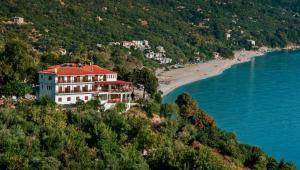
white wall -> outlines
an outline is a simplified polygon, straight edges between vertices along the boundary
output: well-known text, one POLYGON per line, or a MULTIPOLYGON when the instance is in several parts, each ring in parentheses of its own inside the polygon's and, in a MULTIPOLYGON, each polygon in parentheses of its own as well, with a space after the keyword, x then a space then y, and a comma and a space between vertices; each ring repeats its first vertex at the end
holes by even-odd
POLYGON ((117 81, 117 74, 107 74, 106 77, 107 81, 117 81))
POLYGON ((75 104, 77 101, 77 99, 75 98, 79 97, 80 99, 81 100, 85 102, 86 102, 93 99, 93 94, 91 93, 87 94, 78 94, 62 95, 56 95, 55 98, 55 102, 58 104, 75 104), (71 100, 69 102, 68 100, 69 96, 71 100), (86 101, 85 97, 89 97, 88 98, 86 101), (61 101, 59 101, 59 98, 61 98, 61 101))

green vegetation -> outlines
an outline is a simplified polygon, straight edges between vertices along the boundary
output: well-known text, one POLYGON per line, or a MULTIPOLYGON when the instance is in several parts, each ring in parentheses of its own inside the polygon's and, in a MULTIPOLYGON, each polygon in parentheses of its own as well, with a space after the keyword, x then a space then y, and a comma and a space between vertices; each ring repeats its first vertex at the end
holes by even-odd
POLYGON ((30 75, 36 74, 37 70, 37 65, 39 61, 39 58, 37 54, 33 52, 30 46, 26 43, 20 40, 16 39, 12 39, 6 43, 4 50, 0 55, 0 68, 1 66, 0 75, 0 84, 2 84, 8 82, 12 80, 24 81, 32 78, 30 75))
POLYGON ((98 101, 81 102, 65 107, 56 105, 54 101, 46 97, 34 102, 19 99, 15 108, 13 103, 5 103, 0 106, 0 169, 208 169, 256 169, 277 170, 296 169, 293 164, 282 161, 278 162, 256 147, 240 144, 233 133, 226 132, 218 128, 214 119, 200 108, 190 95, 184 94, 178 96, 176 103, 162 104, 161 93, 157 92, 158 82, 152 69, 158 67, 158 63, 144 58, 143 52, 118 46, 108 46, 108 42, 130 40, 149 40, 151 47, 162 45, 167 51, 167 55, 177 62, 195 61, 195 55, 205 61, 211 59, 215 51, 227 58, 232 57, 232 50, 244 48, 248 49, 253 48, 248 40, 255 40, 258 46, 283 47, 290 43, 300 43, 300 10, 295 0, 211 1, 142 0, 136 1, 108 1, 102 0, 86 1, 72 0, 68 1, 14 0, 1 0, 0 8, 0 93, 10 96, 15 95, 19 97, 32 91, 29 85, 37 83, 37 72, 50 65, 70 62, 93 63, 117 71, 120 79, 134 82, 135 86, 143 89, 144 97, 138 101, 139 106, 125 113, 125 104, 119 104, 112 110, 104 111, 98 101), (26 24, 19 25, 8 22, 15 16, 25 17, 26 24), (68 55, 60 55, 58 51, 60 47, 67 48, 68 55), (159 116, 159 121, 152 121, 159 116), (103 46, 95 46, 99 43, 103 46))
POLYGON ((146 91, 152 99, 153 97, 154 99, 156 92, 157 94, 158 86, 158 81, 154 73, 150 70, 144 67, 145 68, 139 69, 134 69, 131 75, 131 80, 136 87, 143 87, 143 97, 145 100, 146 91))
MULTIPOLYGON (((128 112, 121 114, 124 110, 124 104, 119 104, 115 109, 103 112, 96 110, 94 101, 84 104, 79 103, 73 107, 64 108, 57 105, 47 98, 43 98, 35 103, 17 103, 15 110, 5 106, 0 107, 0 151, 0 169, 7 169, 205 169, 256 169, 277 170, 296 169, 293 164, 282 161, 278 163, 273 158, 269 157, 258 148, 238 143, 234 134, 225 132, 216 127, 215 123, 209 115, 200 109, 195 110, 193 118, 184 116, 179 111, 181 105, 171 104, 161 104, 161 121, 157 123, 151 123, 150 118, 136 116, 136 112, 145 112, 136 107, 128 112)), ((187 110, 194 110, 194 100, 185 93, 183 97, 189 99, 184 102, 187 110)))
POLYGON ((39 58, 38 54, 33 51, 32 50, 30 45, 18 39, 12 39, 5 44, 3 51, 4 52, 0 51, 0 93, 7 95, 15 95, 21 97, 28 93, 32 93, 32 87, 27 84, 36 82, 36 77, 38 68, 39 58))
POLYGON ((233 49, 250 48, 248 40, 255 40, 258 46, 282 47, 290 43, 299 43, 300 39, 300 18, 298 0, 260 0, 246 1, 242 0, 228 1, 196 1, 160 0, 116 1, 96 0, 86 2, 75 0, 70 1, 12 0, 2 0, 0 7, 0 43, 1 45, 12 35, 20 36, 40 51, 50 56, 60 47, 66 48, 68 52, 73 52, 70 56, 61 58, 65 60, 90 60, 93 55, 103 65, 109 66, 114 63, 128 62, 130 60, 137 60, 136 63, 155 66, 155 64, 145 60, 142 54, 138 52, 129 53, 122 49, 113 49, 118 47, 103 46, 100 50, 95 45, 99 43, 105 45, 114 41, 137 40, 149 40, 151 47, 162 45, 166 48, 168 55, 173 58, 175 62, 193 60, 195 54, 203 59, 209 59, 213 56, 213 52, 218 52, 224 57, 231 57, 233 49), (22 25, 6 24, 15 16, 24 17, 29 24, 22 25), (231 35, 227 41, 227 32, 231 35))

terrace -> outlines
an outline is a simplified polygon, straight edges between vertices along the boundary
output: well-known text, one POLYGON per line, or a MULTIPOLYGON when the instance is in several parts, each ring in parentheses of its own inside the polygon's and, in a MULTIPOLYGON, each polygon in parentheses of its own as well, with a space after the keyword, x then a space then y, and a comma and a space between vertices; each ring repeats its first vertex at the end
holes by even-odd
POLYGON ((91 87, 87 85, 81 86, 83 85, 79 85, 71 87, 71 85, 65 86, 59 86, 57 93, 61 94, 72 93, 85 93, 89 92, 100 93, 102 92, 107 93, 118 93, 131 92, 133 88, 131 83, 122 81, 115 81, 111 82, 96 82, 94 86, 93 84, 91 87))

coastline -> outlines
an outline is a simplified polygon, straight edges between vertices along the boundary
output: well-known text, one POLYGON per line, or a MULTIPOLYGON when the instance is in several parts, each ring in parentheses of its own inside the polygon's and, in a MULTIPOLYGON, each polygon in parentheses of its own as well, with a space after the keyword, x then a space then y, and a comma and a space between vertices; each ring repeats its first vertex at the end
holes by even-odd
POLYGON ((184 65, 184 68, 172 69, 168 71, 163 71, 162 69, 158 69, 156 72, 159 82, 159 90, 163 92, 163 97, 169 93, 179 87, 193 82, 201 80, 221 74, 224 71, 234 65, 251 61, 252 58, 262 56, 270 52, 286 50, 293 50, 300 49, 300 46, 296 45, 291 45, 284 48, 272 48, 262 47, 257 50, 252 50, 248 51, 244 50, 234 51, 234 59, 215 59, 204 63, 194 64, 188 64, 184 65))

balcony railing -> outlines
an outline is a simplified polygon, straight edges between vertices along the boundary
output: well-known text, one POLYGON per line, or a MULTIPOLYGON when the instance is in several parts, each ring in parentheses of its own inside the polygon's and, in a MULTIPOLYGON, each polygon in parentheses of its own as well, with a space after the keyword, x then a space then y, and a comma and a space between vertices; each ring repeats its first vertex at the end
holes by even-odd
POLYGON ((131 92, 131 90, 125 90, 127 91, 123 90, 114 90, 116 89, 109 91, 108 89, 106 90, 102 90, 90 89, 86 90, 88 89, 80 90, 75 89, 73 90, 58 90, 57 94, 58 93, 62 93, 60 94, 69 93, 80 93, 93 92, 98 93, 96 92, 102 93, 100 92, 111 93, 118 93, 127 92, 131 92))
POLYGON ((84 79, 80 80, 58 80, 57 83, 77 83, 88 82, 92 82, 92 80, 90 79, 84 79))
POLYGON ((128 103, 129 101, 129 99, 125 99, 121 100, 120 98, 114 98, 116 99, 112 99, 108 100, 108 103, 119 103, 123 102, 124 103, 128 103))
POLYGON ((64 90, 59 90, 58 93, 60 94, 75 93, 83 93, 92 92, 96 92, 98 91, 90 90, 66 90, 62 91, 64 90))

